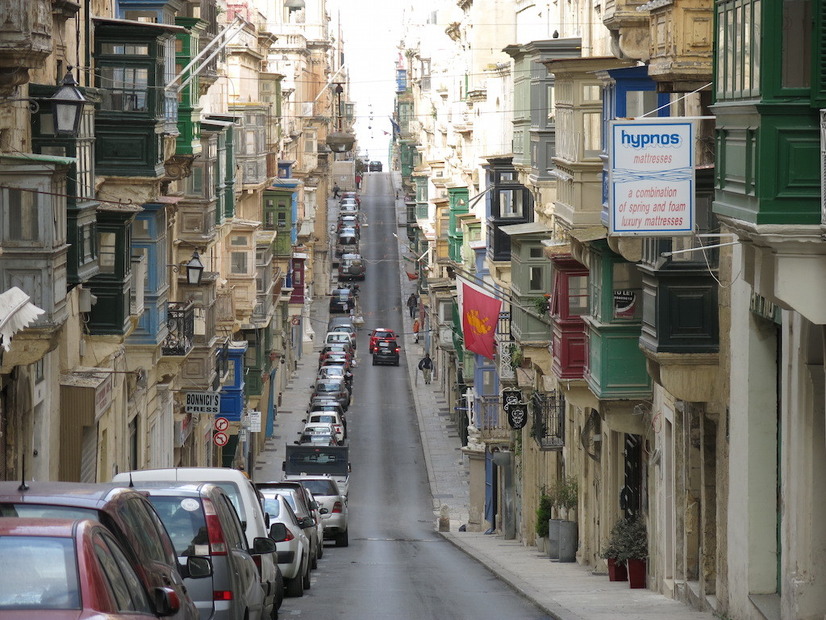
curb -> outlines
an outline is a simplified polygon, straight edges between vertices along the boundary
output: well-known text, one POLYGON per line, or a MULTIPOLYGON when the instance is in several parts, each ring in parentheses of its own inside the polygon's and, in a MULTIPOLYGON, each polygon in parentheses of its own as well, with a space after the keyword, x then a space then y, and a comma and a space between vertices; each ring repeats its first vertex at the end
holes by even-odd
POLYGON ((560 605, 550 606, 539 601, 536 596, 535 589, 526 586, 523 579, 518 575, 503 565, 492 560, 486 555, 477 554, 456 535, 449 532, 437 532, 442 538, 490 571, 492 575, 507 585, 514 591, 555 620, 584 620, 580 616, 560 605))

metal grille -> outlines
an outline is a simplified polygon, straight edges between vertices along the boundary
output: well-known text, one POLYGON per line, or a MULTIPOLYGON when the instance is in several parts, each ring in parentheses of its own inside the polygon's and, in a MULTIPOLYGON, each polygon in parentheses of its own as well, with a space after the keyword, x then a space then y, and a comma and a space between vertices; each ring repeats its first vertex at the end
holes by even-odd
POLYGON ((505 430, 510 430, 507 420, 507 416, 501 406, 501 397, 498 395, 482 395, 477 398, 474 410, 474 416, 476 424, 479 429, 484 431, 505 430))
POLYGON ((500 312, 497 328, 496 337, 499 379, 506 382, 515 380, 515 375, 511 358, 511 345, 513 341, 511 334, 511 316, 510 312, 500 312))
POLYGON ((532 433, 535 440, 541 449, 552 450, 560 450, 564 447, 565 397, 559 392, 555 390, 548 393, 536 392, 532 395, 531 402, 533 413, 533 424, 532 433))

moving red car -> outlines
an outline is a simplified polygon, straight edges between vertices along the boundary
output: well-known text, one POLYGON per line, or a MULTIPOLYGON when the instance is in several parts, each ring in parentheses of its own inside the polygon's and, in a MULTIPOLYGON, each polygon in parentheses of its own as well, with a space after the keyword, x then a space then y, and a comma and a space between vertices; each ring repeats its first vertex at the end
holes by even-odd
POLYGON ((371 331, 369 345, 369 352, 370 354, 374 353, 379 340, 385 340, 387 339, 396 340, 397 336, 393 330, 388 328, 376 328, 371 331))

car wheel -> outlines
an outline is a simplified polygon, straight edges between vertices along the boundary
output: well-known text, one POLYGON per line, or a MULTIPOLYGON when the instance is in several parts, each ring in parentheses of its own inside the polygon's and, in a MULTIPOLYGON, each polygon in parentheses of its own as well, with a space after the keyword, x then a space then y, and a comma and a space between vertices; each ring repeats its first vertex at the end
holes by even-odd
POLYGON ((313 569, 317 569, 318 565, 317 561, 319 556, 318 555, 317 548, 315 551, 311 549, 310 567, 313 569))
POLYGON ((374 366, 377 365, 376 361, 374 358, 372 361, 372 365, 374 366))
POLYGON ((285 591, 287 597, 302 597, 304 594, 304 583, 302 575, 300 574, 293 578, 288 580, 287 579, 285 591))
POLYGON ((400 365, 400 361, 398 360, 396 360, 395 365, 398 366, 400 365))
POLYGON ((311 580, 310 571, 308 567, 304 572, 302 579, 303 586, 305 590, 307 590, 311 589, 311 580))
POLYGON ((335 539, 335 543, 337 547, 349 547, 349 537, 348 532, 346 529, 344 532, 337 534, 335 539))
POLYGON ((320 539, 317 548, 317 558, 320 559, 323 557, 324 553, 323 540, 320 539))

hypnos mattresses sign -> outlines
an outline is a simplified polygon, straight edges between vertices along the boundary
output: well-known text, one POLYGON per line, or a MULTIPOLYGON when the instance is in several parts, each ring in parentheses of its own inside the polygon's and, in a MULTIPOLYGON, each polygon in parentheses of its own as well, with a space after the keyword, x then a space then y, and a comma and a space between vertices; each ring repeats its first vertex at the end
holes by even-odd
POLYGON ((692 234, 694 226, 694 128, 690 121, 643 119, 639 120, 617 120, 611 122, 609 152, 609 191, 610 235, 625 235, 672 236, 692 234))

